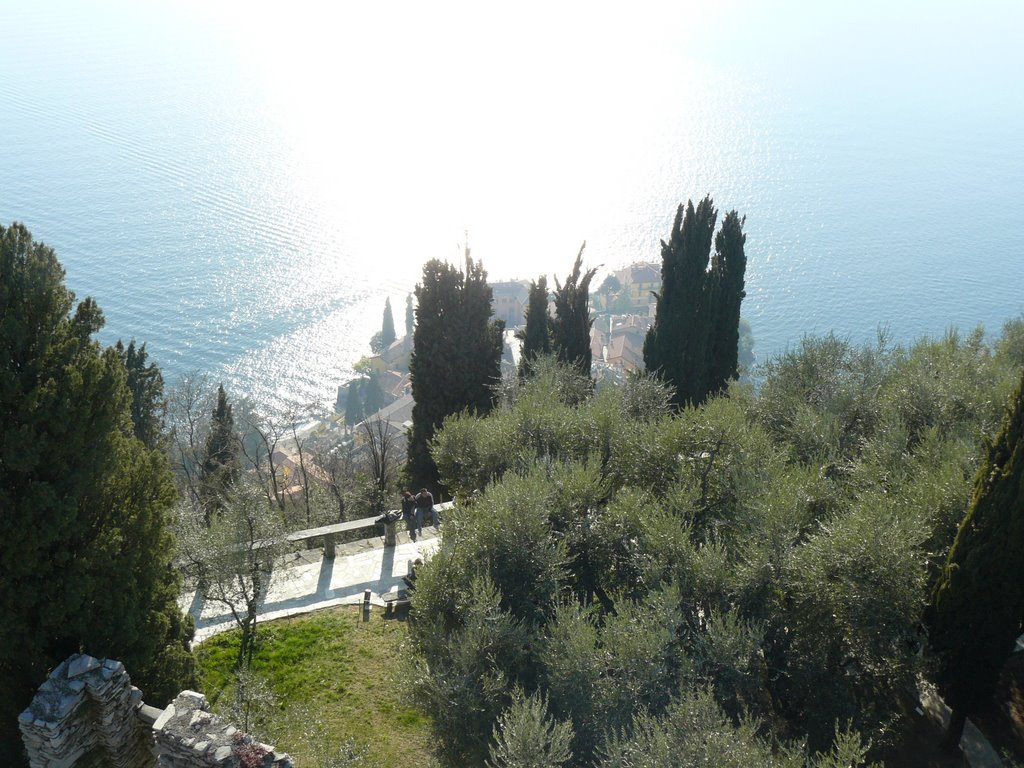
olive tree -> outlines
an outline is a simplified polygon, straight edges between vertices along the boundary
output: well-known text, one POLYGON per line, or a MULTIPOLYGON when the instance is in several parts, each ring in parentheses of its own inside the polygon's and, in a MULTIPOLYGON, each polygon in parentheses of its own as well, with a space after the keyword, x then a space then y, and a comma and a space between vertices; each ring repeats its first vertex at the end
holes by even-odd
POLYGON ((203 508, 187 503, 179 504, 176 531, 179 543, 179 561, 189 583, 195 586, 206 602, 212 602, 226 611, 240 631, 241 640, 235 669, 246 668, 251 660, 256 638, 258 611, 269 583, 274 563, 282 555, 284 525, 280 510, 268 500, 260 485, 250 477, 236 483, 226 497, 223 506, 207 520, 203 508))

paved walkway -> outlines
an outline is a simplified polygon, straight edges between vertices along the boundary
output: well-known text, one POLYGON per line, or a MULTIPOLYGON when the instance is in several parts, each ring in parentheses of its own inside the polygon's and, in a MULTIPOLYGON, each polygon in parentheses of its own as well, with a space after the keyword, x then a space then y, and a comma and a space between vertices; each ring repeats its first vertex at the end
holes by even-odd
MULTIPOLYGON (((1001 768, 1003 764, 999 755, 981 732, 968 717, 959 745, 965 759, 972 768, 1001 768)), ((933 688, 927 687, 921 689, 921 706, 928 714, 942 724, 943 729, 948 727, 951 711, 933 688)))
MULTIPOLYGON (((282 618, 333 606, 362 603, 365 589, 371 590, 371 603, 378 606, 385 605, 379 597, 397 586, 405 587, 400 578, 407 574, 408 562, 434 552, 440 542, 438 529, 427 526, 419 540, 413 542, 405 531, 398 533, 398 545, 384 548, 381 536, 337 546, 334 559, 324 558, 322 549, 310 550, 286 556, 280 566, 275 569, 258 613, 260 621, 282 618)), ((235 627, 234 619, 223 605, 207 601, 193 589, 180 596, 181 608, 191 614, 196 624, 195 644, 217 634, 235 627)))

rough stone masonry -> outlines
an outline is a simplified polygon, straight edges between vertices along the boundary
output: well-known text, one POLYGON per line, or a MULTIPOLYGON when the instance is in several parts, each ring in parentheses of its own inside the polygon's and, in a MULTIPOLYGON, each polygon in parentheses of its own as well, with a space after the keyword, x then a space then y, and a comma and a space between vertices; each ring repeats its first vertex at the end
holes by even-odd
POLYGON ((132 685, 121 661, 99 660, 87 655, 75 654, 60 664, 40 687, 28 708, 19 717, 19 725, 31 768, 92 768, 97 765, 121 768, 294 768, 291 758, 241 732, 211 713, 204 695, 184 690, 163 712, 143 704, 141 691, 132 685))

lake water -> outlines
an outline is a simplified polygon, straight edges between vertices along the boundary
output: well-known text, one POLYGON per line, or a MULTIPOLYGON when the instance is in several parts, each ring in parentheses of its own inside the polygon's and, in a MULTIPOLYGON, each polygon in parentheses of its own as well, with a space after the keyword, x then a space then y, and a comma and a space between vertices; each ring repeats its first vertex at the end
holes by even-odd
POLYGON ((734 208, 747 216, 747 316, 761 360, 799 341, 803 334, 833 331, 859 341, 871 339, 882 323, 898 341, 983 323, 991 333, 1024 310, 1024 100, 1021 95, 1023 2, 859 4, 726 2, 713 4, 520 4, 499 10, 477 3, 242 3, 0 2, 0 221, 20 220, 57 251, 75 293, 96 297, 108 318, 102 340, 143 340, 170 380, 192 369, 209 371, 235 391, 272 403, 329 401, 379 326, 386 296, 401 329, 406 297, 428 258, 458 259, 466 238, 493 278, 565 276, 583 240, 588 264, 608 270, 636 260, 657 260, 678 203, 710 193, 722 211, 734 208))

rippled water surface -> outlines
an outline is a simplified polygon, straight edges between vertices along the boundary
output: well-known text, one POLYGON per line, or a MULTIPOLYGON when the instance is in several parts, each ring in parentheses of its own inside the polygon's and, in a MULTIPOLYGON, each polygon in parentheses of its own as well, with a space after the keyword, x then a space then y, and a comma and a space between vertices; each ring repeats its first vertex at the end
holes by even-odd
POLYGON ((465 236, 493 278, 566 275, 582 240, 590 264, 612 268, 637 259, 656 260, 679 201, 711 193, 722 209, 736 208, 747 217, 748 295, 744 304, 762 360, 812 332, 834 331, 862 341, 884 323, 898 341, 983 323, 991 332, 1024 310, 1024 102, 1019 95, 1024 56, 1015 37, 1024 19, 1024 5, 1009 2, 900 4, 866 3, 838 11, 802 2, 645 5, 627 12, 580 4, 522 5, 501 13, 472 4, 160 3, 0 2, 5 31, 0 62, 0 221, 21 220, 59 253, 76 294, 96 296, 107 316, 104 341, 133 337, 145 342, 170 379, 193 368, 210 371, 235 389, 275 403, 330 400, 378 327, 388 295, 401 328, 406 297, 427 258, 457 258, 465 236))

